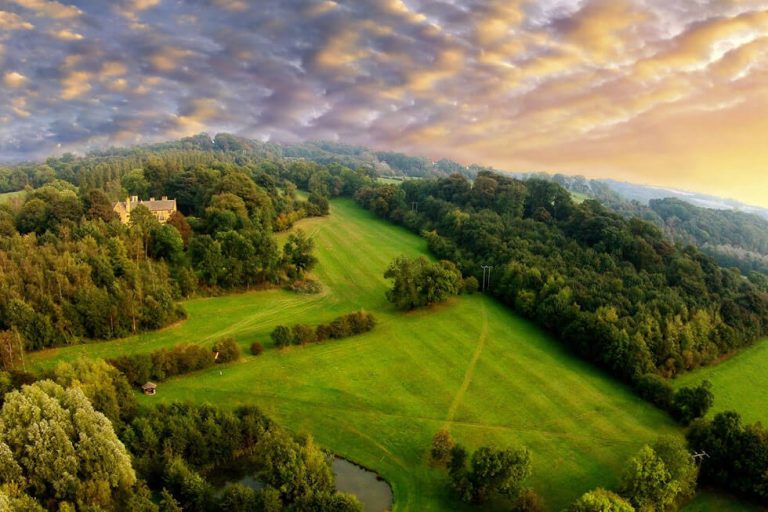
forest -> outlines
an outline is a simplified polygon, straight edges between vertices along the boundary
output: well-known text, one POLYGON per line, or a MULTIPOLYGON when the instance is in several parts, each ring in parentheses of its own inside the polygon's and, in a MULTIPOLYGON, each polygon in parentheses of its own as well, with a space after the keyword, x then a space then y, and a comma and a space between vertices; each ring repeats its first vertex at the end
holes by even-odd
POLYGON ((244 166, 192 151, 139 152, 129 157, 93 157, 72 161, 67 156, 42 166, 49 181, 28 192, 18 204, 0 206, 0 329, 21 338, 27 350, 75 343, 88 339, 110 339, 165 326, 185 317, 185 313, 175 302, 182 297, 289 283, 300 279, 311 260, 311 247, 300 233, 290 236, 282 251, 272 234, 290 228, 298 218, 329 213, 326 196, 352 193, 351 183, 371 181, 365 171, 353 171, 338 166, 316 172, 321 166, 297 161, 282 169, 301 187, 318 191, 298 200, 295 185, 274 172, 272 163, 244 166), (130 225, 120 224, 111 203, 128 195, 175 197, 178 208, 166 224, 160 224, 143 206, 132 211, 130 225))
POLYGON ((399 186, 381 185, 361 189, 356 196, 362 206, 426 236, 434 255, 454 262, 464 274, 481 278, 483 264, 492 266, 490 293, 557 336, 576 352, 603 367, 624 381, 635 382, 645 374, 654 373, 669 377, 707 363, 731 351, 750 344, 768 332, 768 296, 735 270, 721 268, 710 258, 692 246, 675 246, 655 226, 638 218, 626 219, 591 200, 576 205, 567 191, 555 183, 537 180, 521 181, 482 171, 473 183, 458 175, 436 180, 408 181, 399 186))

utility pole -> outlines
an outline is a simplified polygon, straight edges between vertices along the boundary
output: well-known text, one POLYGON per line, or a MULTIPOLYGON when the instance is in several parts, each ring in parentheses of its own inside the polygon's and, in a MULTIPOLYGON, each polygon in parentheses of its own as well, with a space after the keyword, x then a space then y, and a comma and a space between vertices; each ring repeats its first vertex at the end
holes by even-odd
POLYGON ((487 290, 490 284, 490 277, 491 271, 493 267, 489 265, 484 265, 480 267, 483 268, 483 278, 482 282, 481 291, 483 291, 487 290), (487 270, 487 275, 486 273, 487 270))

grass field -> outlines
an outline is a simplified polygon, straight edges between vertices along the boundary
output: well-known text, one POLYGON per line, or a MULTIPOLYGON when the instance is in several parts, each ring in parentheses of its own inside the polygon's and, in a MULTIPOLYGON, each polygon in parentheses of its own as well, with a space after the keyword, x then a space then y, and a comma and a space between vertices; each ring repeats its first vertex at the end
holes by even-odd
POLYGON ((740 413, 745 422, 749 423, 761 421, 764 425, 768 425, 768 371, 768 340, 762 340, 753 346, 716 365, 702 368, 676 379, 673 383, 676 387, 687 385, 694 385, 705 379, 712 381, 715 400, 710 416, 715 413, 727 410, 733 410, 740 413))
POLYGON ((448 495, 446 474, 427 465, 427 452, 433 433, 447 425, 455 438, 472 449, 484 444, 525 445, 532 451, 534 467, 533 485, 546 499, 547 510, 560 510, 585 491, 597 486, 614 487, 625 461, 646 442, 652 442, 658 435, 680 432, 667 417, 597 370, 566 352, 561 345, 496 302, 480 295, 460 297, 440 306, 409 313, 396 312, 385 300, 383 271, 394 256, 426 254, 425 240, 376 218, 347 200, 334 200, 330 218, 305 220, 299 225, 316 239, 319 262, 314 274, 324 285, 323 294, 307 296, 274 290, 187 301, 188 321, 164 330, 122 340, 70 347, 29 355, 38 368, 84 355, 102 357, 146 351, 183 342, 211 344, 214 339, 231 334, 245 347, 256 339, 270 346, 268 333, 278 324, 326 322, 338 315, 363 308, 374 313, 380 322, 372 332, 352 338, 280 351, 271 348, 257 358, 246 354, 241 361, 161 383, 155 397, 140 397, 143 404, 186 399, 220 405, 256 404, 277 421, 295 431, 312 433, 323 446, 379 472, 393 485, 396 511, 463 510, 448 495))

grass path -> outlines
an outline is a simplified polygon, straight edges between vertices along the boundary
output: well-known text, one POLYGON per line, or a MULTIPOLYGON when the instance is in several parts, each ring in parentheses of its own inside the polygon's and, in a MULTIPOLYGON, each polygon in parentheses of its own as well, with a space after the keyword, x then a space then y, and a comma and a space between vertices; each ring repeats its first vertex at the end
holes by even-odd
POLYGON ((452 423, 457 409, 465 395, 473 376, 477 362, 482 352, 486 342, 488 331, 488 325, 487 312, 484 304, 482 304, 482 311, 483 323, 481 332, 477 343, 477 347, 468 366, 463 380, 458 392, 451 403, 447 416, 446 423, 452 423))
POLYGON ((156 397, 139 397, 144 405, 183 399, 229 407, 253 403, 294 432, 311 433, 322 446, 378 472, 393 486, 396 511, 470 510, 450 497, 446 473, 427 464, 431 437, 446 424, 455 438, 471 450, 486 444, 527 446, 532 452, 534 471, 531 483, 546 499, 547 510, 560 511, 582 493, 597 486, 614 487, 625 461, 644 444, 660 435, 680 433, 666 416, 633 395, 630 391, 566 351, 562 345, 502 305, 482 295, 464 296, 434 307, 407 313, 396 311, 383 296, 388 284, 382 274, 391 260, 401 254, 427 254, 425 240, 375 217, 347 200, 333 200, 331 217, 299 223, 316 240, 319 263, 314 273, 325 289, 322 294, 308 296, 273 290, 186 301, 189 320, 164 330, 115 341, 68 347, 29 355, 34 365, 42 367, 83 356, 109 357, 124 353, 145 352, 187 341, 209 345, 221 335, 233 335, 244 349, 257 339, 268 348, 259 358, 246 354, 240 361, 160 383, 156 397), (303 347, 274 350, 268 334, 277 324, 317 324, 361 308, 373 312, 379 322, 374 330, 360 336, 303 347))

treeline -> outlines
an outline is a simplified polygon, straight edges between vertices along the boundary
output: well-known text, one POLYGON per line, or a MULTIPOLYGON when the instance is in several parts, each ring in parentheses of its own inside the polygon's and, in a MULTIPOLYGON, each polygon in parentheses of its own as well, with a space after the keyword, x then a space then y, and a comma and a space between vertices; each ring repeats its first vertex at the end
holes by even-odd
POLYGON ((196 371, 210 367, 217 363, 224 363, 236 360, 240 354, 240 348, 232 338, 226 338, 216 342, 212 349, 193 344, 179 344, 170 349, 162 348, 151 353, 127 355, 126 354, 106 361, 121 372, 132 385, 139 386, 151 380, 162 381, 171 377, 196 371))
POLYGON ((301 345, 324 341, 328 339, 340 339, 371 331, 375 326, 376 322, 373 314, 363 311, 359 311, 337 317, 328 324, 321 324, 314 327, 303 324, 296 324, 291 327, 280 325, 275 328, 270 335, 276 347, 281 348, 293 345, 301 345))
POLYGON ((613 211, 627 218, 639 217, 654 224, 673 242, 683 245, 694 245, 717 261, 722 267, 737 267, 746 275, 755 272, 768 274, 768 220, 760 216, 735 210, 706 208, 673 197, 661 199, 642 194, 644 187, 635 187, 637 199, 629 199, 599 180, 589 180, 580 176, 549 175, 541 173, 525 175, 527 179, 534 178, 550 180, 577 194, 595 199, 613 211))
POLYGON ((623 380, 632 382, 649 373, 671 376, 709 362, 737 348, 747 346, 768 332, 768 299, 765 293, 742 277, 738 271, 720 268, 713 260, 692 247, 680 249, 671 244, 654 225, 635 219, 627 220, 590 200, 575 205, 567 191, 554 183, 537 180, 523 182, 482 171, 473 184, 458 174, 445 179, 405 181, 401 186, 383 185, 362 188, 356 196, 359 203, 381 216, 424 234, 434 255, 454 262, 465 275, 482 276, 481 265, 493 265, 490 293, 563 340, 577 353, 605 368, 623 380))
MULTIPOLYGON (((160 405, 150 409, 136 408, 136 400, 125 377, 103 361, 82 360, 73 364, 59 363, 43 380, 0 395, 3 405, 0 411, 0 505, 10 510, 38 511, 49 510, 85 510, 163 512, 182 510, 244 512, 255 510, 314 510, 320 512, 358 512, 363 509, 356 497, 335 491, 331 455, 318 448, 309 437, 293 437, 253 407, 241 407, 231 410, 181 404, 160 405), (211 477, 229 469, 233 461, 264 486, 257 490, 238 484, 214 487, 211 477)), ((0 384, 5 380, 0 371, 0 384)))

